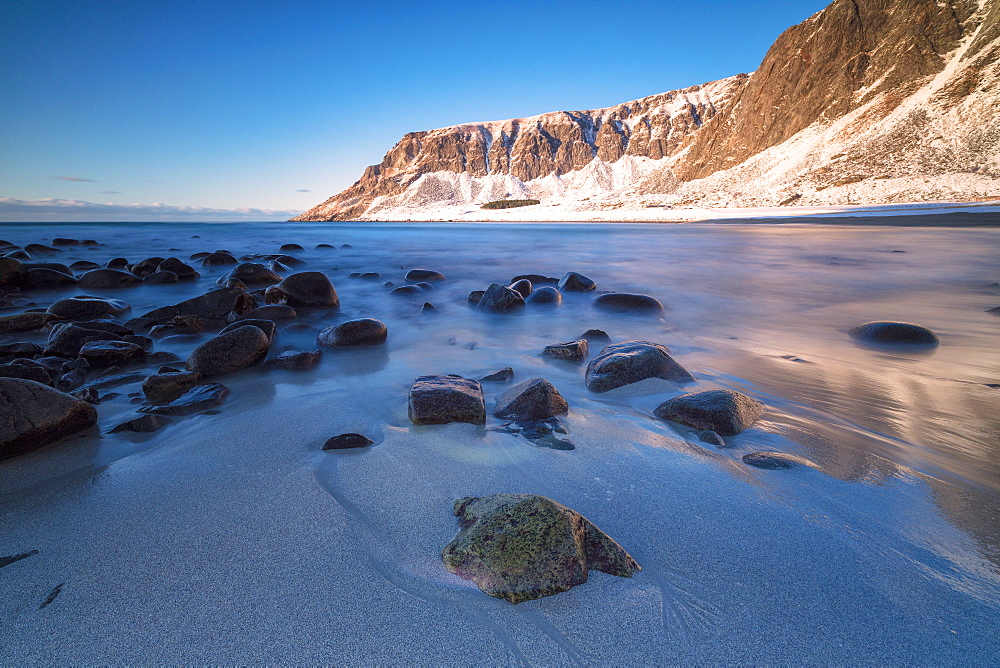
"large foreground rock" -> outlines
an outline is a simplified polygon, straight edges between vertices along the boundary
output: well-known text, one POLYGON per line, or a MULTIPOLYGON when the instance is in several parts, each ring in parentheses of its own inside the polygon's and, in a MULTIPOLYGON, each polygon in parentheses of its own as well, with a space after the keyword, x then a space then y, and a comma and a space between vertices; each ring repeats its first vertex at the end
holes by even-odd
POLYGON ((476 304, 476 310, 493 313, 504 313, 513 311, 523 307, 525 302, 521 294, 508 287, 495 283, 490 285, 476 304))
POLYGON ((117 334, 97 329, 93 329, 65 323, 61 323, 54 326, 50 332, 45 349, 46 354, 67 358, 74 358, 78 356, 82 347, 89 341, 121 341, 122 337, 117 334))
POLYGON ((847 332, 854 338, 868 343, 884 345, 902 344, 907 345, 936 346, 939 342, 938 337, 928 328, 912 323, 889 321, 871 321, 860 325, 847 332))
POLYGON ((599 393, 650 378, 660 378, 676 382, 689 382, 694 380, 690 373, 670 357, 668 347, 659 344, 642 341, 626 341, 605 347, 599 356, 593 359, 588 366, 586 373, 586 382, 588 390, 599 393))
POLYGON ((638 563, 617 543, 580 514, 546 497, 526 494, 495 494, 487 497, 465 497, 454 502, 454 514, 459 518, 460 532, 442 551, 443 562, 449 571, 474 582, 484 593, 516 603, 560 593, 587 581, 590 569, 628 578, 641 569, 638 563))
POLYGON ((266 356, 270 343, 264 331, 254 325, 245 325, 219 335, 200 345, 192 351, 186 363, 186 368, 190 371, 198 371, 206 377, 216 376, 240 370, 257 363, 266 356))
POLYGON ((348 321, 326 328, 318 334, 318 343, 323 346, 330 347, 336 347, 360 345, 375 345, 384 343, 387 338, 387 326, 379 320, 371 318, 362 318, 348 321))
POLYGON ((265 293, 265 300, 267 304, 283 304, 294 307, 339 307, 339 298, 334 287, 325 274, 318 272, 301 272, 288 276, 277 285, 269 287, 265 293))
POLYGON ((568 404, 565 399, 549 381, 541 378, 533 378, 518 384, 510 388, 498 397, 493 415, 499 418, 510 419, 519 421, 538 420, 568 413, 568 404))
POLYGON ((410 420, 417 425, 430 425, 458 422, 484 425, 486 417, 485 404, 481 384, 477 381, 455 375, 419 376, 414 382, 409 392, 408 409, 410 420))
POLYGON ((0 459, 42 447, 96 424, 97 413, 94 407, 88 403, 34 381, 22 379, 0 377, 0 459))
POLYGON ((254 298, 242 290, 234 288, 221 288, 191 299, 172 305, 156 309, 142 316, 161 325, 170 323, 176 316, 194 316, 203 320, 211 326, 223 326, 228 323, 227 317, 230 313, 239 316, 257 307, 254 298))
POLYGON ((116 317, 130 311, 130 305, 121 300, 87 296, 78 296, 57 301, 47 308, 48 313, 75 320, 88 320, 112 316, 116 317))
POLYGON ((681 395, 664 402, 653 411, 658 418, 675 422, 700 430, 711 430, 723 436, 733 436, 748 428, 764 411, 764 404, 744 394, 730 390, 712 390, 681 395))

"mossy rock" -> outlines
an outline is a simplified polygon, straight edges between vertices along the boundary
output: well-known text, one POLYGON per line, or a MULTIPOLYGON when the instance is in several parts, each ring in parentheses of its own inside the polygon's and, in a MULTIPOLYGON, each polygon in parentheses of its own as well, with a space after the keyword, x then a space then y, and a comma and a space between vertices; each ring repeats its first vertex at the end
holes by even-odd
POLYGON ((460 532, 442 551, 443 562, 449 571, 474 582, 484 593, 516 603, 557 594, 587 581, 590 568, 628 578, 641 569, 635 560, 617 543, 580 514, 546 497, 527 494, 495 494, 487 497, 464 497, 454 502, 454 513, 459 518, 460 532))

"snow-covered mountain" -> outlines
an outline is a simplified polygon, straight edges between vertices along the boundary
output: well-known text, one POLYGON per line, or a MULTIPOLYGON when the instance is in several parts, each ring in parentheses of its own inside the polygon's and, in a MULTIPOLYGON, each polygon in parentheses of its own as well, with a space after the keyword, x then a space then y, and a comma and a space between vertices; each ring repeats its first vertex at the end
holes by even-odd
POLYGON ((648 97, 604 109, 550 113, 527 118, 462 125, 408 134, 352 186, 294 220, 416 220, 456 218, 491 200, 534 198, 569 221, 585 212, 677 206, 729 206, 828 205, 1000 197, 1000 0, 835 0, 831 5, 780 35, 755 72, 648 97))

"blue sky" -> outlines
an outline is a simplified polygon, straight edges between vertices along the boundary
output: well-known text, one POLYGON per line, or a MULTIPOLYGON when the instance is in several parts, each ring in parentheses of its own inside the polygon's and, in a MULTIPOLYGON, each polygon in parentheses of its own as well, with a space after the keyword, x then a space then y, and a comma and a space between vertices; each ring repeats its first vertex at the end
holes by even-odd
MULTIPOLYGON (((351 184, 406 132, 467 122, 524 116, 555 110, 597 108, 754 69, 780 31, 823 8, 825 1, 794 0, 592 2, 588 1, 400 2, 229 1, 225 2, 0 0, 0 199, 0 220, 26 220, 25 207, 41 199, 71 200, 79 215, 107 220, 116 205, 131 205, 122 213, 142 220, 146 204, 162 216, 179 206, 192 215, 266 218, 308 208, 351 184), (101 204, 90 212, 81 202, 101 204)), ((59 219, 59 205, 52 204, 44 215, 59 219)))

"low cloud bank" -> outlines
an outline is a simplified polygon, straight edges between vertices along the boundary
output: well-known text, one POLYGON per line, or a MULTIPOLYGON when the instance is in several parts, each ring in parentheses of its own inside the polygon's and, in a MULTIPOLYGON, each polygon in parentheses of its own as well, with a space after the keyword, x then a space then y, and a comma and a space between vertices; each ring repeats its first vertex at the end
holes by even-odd
POLYGON ((151 204, 105 204, 76 200, 49 199, 33 200, 24 200, 12 198, 0 198, 0 222, 167 222, 171 221, 188 222, 273 221, 283 221, 300 214, 302 210, 283 210, 250 208, 222 209, 188 206, 175 206, 157 203, 151 204))

